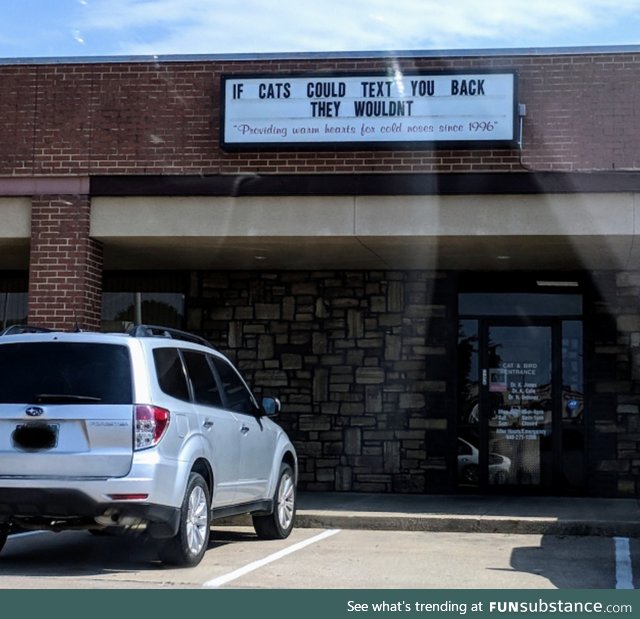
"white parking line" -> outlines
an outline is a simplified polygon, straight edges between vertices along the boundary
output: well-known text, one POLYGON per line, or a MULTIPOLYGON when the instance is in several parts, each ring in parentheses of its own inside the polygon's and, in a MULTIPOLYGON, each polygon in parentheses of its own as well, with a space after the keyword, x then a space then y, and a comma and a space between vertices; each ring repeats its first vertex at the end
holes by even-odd
POLYGON ((329 529, 313 537, 298 543, 266 557, 266 558, 256 561, 234 571, 206 582, 203 587, 213 588, 219 587, 266 565, 313 544, 336 534, 340 532, 340 529, 329 529))
POLYGON ((633 580, 633 575, 630 550, 630 543, 628 538, 614 537, 616 564, 616 589, 634 589, 633 580))

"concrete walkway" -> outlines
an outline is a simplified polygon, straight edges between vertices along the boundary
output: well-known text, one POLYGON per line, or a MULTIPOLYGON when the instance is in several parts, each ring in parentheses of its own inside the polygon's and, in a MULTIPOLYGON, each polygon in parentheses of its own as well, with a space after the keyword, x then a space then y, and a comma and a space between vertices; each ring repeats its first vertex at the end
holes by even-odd
POLYGON ((303 528, 324 528, 456 532, 549 534, 560 535, 598 535, 632 537, 640 537, 640 506, 636 499, 609 499, 545 497, 470 496, 462 495, 393 495, 350 493, 319 493, 299 492, 296 526, 303 528))

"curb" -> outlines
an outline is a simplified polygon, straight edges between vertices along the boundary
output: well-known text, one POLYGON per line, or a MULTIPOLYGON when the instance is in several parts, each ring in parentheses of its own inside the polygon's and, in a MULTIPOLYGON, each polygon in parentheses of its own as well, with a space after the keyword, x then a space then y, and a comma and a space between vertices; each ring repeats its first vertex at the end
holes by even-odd
POLYGON ((574 520, 559 520, 551 518, 476 516, 425 515, 421 516, 410 515, 363 514, 351 515, 342 513, 297 511, 295 525, 299 528, 332 528, 356 530, 391 531, 417 531, 483 533, 558 535, 577 536, 607 536, 640 537, 640 522, 618 521, 574 520))

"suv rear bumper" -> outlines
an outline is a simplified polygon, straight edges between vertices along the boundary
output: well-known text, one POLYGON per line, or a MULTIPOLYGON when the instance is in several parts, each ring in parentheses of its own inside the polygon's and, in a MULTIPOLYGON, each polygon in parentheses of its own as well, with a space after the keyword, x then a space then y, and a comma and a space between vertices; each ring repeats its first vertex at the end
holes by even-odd
POLYGON ((24 528, 61 530, 75 528, 96 528, 100 525, 107 526, 131 526, 143 523, 147 524, 147 529, 153 537, 171 537, 177 533, 180 520, 180 508, 133 500, 127 501, 99 502, 80 490, 51 488, 44 489, 0 487, 0 523, 15 523, 24 528))

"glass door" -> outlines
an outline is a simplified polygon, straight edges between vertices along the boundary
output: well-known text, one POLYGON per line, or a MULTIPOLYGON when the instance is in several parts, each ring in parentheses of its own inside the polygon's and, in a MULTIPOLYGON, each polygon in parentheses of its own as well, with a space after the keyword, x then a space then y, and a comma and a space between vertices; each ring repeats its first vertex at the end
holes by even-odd
MULTIPOLYGON (((481 372, 482 385, 480 403, 484 423, 480 427, 482 443, 487 446, 486 461, 486 483, 490 486, 500 485, 535 486, 548 485, 552 478, 554 385, 552 370, 552 354, 553 334, 551 325, 508 325, 488 322, 485 329, 484 363, 481 372)), ((481 457, 479 464, 485 470, 484 462, 481 457)))
POLYGON ((457 368, 457 485, 460 490, 492 492, 504 488, 511 492, 581 494, 585 487, 586 412, 584 392, 582 295, 503 293, 460 293, 459 301, 457 368))

